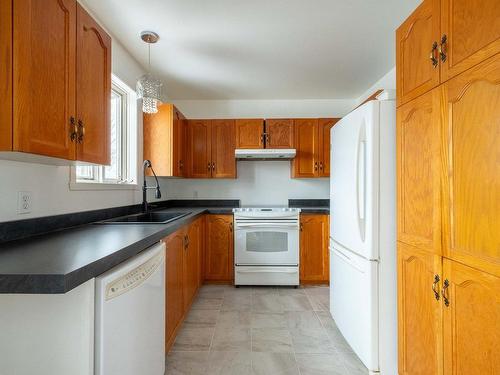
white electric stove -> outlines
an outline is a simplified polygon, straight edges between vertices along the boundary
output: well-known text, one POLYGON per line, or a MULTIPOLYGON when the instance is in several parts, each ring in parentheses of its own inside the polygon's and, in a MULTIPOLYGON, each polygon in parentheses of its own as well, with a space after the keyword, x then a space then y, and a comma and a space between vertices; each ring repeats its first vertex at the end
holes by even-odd
POLYGON ((299 286, 299 216, 300 208, 274 207, 261 208, 245 207, 233 209, 235 234, 234 238, 235 244, 235 285, 278 285, 299 286))

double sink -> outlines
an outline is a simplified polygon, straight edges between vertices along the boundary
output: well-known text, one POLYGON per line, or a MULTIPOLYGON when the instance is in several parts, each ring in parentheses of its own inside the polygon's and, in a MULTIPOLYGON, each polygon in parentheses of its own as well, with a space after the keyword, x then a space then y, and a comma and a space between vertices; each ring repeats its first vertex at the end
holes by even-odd
POLYGON ((189 215, 192 212, 150 212, 148 213, 142 213, 125 216, 111 219, 99 222, 99 224, 163 224, 171 222, 185 216, 189 215))

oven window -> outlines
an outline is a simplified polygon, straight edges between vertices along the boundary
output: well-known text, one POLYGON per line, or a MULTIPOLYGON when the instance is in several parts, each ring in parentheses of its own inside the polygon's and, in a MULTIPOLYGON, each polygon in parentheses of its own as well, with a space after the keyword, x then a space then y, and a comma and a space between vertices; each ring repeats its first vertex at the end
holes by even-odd
POLYGON ((288 234, 285 232, 275 232, 263 231, 261 232, 251 232, 246 234, 246 250, 250 252, 264 252, 268 253, 273 252, 288 252, 288 234))

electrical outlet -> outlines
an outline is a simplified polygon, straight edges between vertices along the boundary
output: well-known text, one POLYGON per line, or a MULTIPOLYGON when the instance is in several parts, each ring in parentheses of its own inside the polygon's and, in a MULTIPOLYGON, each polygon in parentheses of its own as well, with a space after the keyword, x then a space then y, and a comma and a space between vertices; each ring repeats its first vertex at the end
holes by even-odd
POLYGON ((18 192, 18 214, 24 214, 29 213, 31 212, 32 204, 32 193, 30 192, 25 191, 22 191, 18 192))

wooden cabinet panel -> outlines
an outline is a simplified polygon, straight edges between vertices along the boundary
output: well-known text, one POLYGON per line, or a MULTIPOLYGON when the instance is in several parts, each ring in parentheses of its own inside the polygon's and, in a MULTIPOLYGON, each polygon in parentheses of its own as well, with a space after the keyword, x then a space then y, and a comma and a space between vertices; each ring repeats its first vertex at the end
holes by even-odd
POLYGON ((75 0, 26 0, 13 2, 13 82, 15 82, 13 96, 13 150, 61 158, 71 160, 75 160, 75 143, 70 140, 70 133, 73 129, 70 125, 70 118, 75 117, 76 45, 76 23, 77 15, 75 0))
POLYGON ((1 1, 0 4, 0 151, 12 151, 12 1, 1 1))
POLYGON ((77 122, 82 141, 77 143, 77 160, 104 165, 110 165, 110 131, 111 125, 110 104, 111 82, 111 38, 81 6, 77 4, 77 85, 77 122))
POLYGON ((208 215, 206 223, 206 247, 205 256, 204 279, 210 281, 221 281, 228 282, 233 280, 234 267, 233 242, 233 215, 208 215))
POLYGON ((292 162, 292 178, 303 177, 313 177, 317 176, 319 167, 318 152, 319 137, 318 134, 318 119, 294 119, 295 133, 295 146, 297 154, 296 155, 292 162))
POLYGON ((300 281, 306 283, 327 283, 329 280, 329 215, 305 214, 301 214, 300 219, 300 281))
MULTIPOLYGON (((154 114, 143 114, 143 151, 144 159, 151 160, 155 173, 160 176, 171 176, 180 177, 184 176, 185 165, 184 158, 184 151, 186 140, 186 122, 185 118, 179 110, 171 104, 163 104, 158 107, 158 112, 154 114)), ((148 176, 153 174, 148 169, 148 176)))
POLYGON ((200 264, 200 259, 202 252, 203 218, 200 218, 190 224, 187 230, 187 246, 185 247, 184 260, 184 308, 186 312, 189 308, 197 291, 200 284, 200 277, 201 273, 200 264))
POLYGON ((212 177, 217 178, 236 178, 235 140, 235 127, 234 120, 212 120, 211 125, 211 134, 212 142, 211 153, 212 173, 212 177))
POLYGON ((184 278, 184 274, 183 269, 185 237, 186 232, 183 228, 168 236, 165 240, 167 250, 166 251, 166 351, 170 348, 174 341, 176 332, 184 314, 183 290, 184 278))
POLYGON ((469 375, 500 374, 500 357, 497 352, 500 345, 500 278, 492 275, 466 266, 452 260, 444 259, 443 268, 444 280, 448 280, 449 286, 443 293, 450 300, 447 307, 443 300, 444 318, 444 375, 469 375))
POLYGON ((319 174, 318 172, 319 177, 330 177, 330 131, 334 124, 340 120, 340 118, 318 118, 319 136, 319 174))
POLYGON ((398 214, 398 240, 437 254, 441 254, 441 161, 440 146, 441 134, 440 101, 440 89, 437 88, 398 108, 397 113, 397 162, 398 214))
POLYGON ((294 128, 292 119, 265 119, 265 136, 266 148, 275 149, 281 149, 279 148, 289 149, 294 147, 294 128))
POLYGON ((172 156, 172 175, 178 177, 184 177, 186 173, 185 149, 186 139, 186 133, 187 121, 184 115, 173 105, 173 133, 172 156))
POLYGON ((264 130, 264 119, 235 119, 236 144, 236 148, 243 149, 255 149, 264 148, 263 136, 264 130))
POLYGON ((396 31, 396 64, 397 86, 397 104, 400 105, 426 92, 439 84, 440 76, 437 45, 440 37, 440 0, 425 0, 396 31), (434 55, 437 60, 434 66, 429 57, 436 41, 436 47, 434 50, 434 55))
POLYGON ((500 275, 500 132, 500 55, 496 56, 450 80, 444 86, 444 133, 446 142, 443 142, 444 158, 447 165, 444 194, 444 219, 445 255, 451 258, 496 275, 500 275))
POLYGON ((187 159, 188 165, 188 176, 194 178, 207 178, 211 177, 211 129, 209 120, 188 120, 188 135, 187 140, 188 155, 187 159))
POLYGON ((465 0, 441 0, 441 37, 446 35, 446 43, 442 50, 446 55, 446 60, 441 62, 441 82, 445 81, 488 58, 500 52, 500 2, 496 0, 469 1, 465 0))
MULTIPOLYGON (((435 277, 441 275, 441 257, 418 249, 402 243, 398 243, 398 332, 399 354, 399 375, 442 374, 442 320, 441 299, 437 300, 432 288, 435 277)), ((438 282, 435 287, 439 295, 439 288, 442 284, 438 282)))

